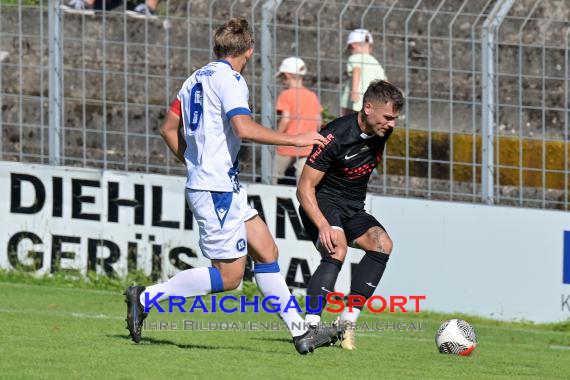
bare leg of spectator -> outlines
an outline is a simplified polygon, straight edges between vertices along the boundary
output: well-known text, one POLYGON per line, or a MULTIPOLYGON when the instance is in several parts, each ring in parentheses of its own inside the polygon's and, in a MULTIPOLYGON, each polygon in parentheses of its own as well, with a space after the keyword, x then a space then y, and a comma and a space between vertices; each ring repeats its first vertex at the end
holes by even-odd
POLYGON ((307 157, 297 157, 296 161, 294 165, 295 169, 295 173, 297 180, 298 181, 301 175, 302 171, 307 159, 307 157))
POLYGON ((159 0, 147 0, 146 3, 147 7, 151 9, 155 13, 158 5, 159 0))
POLYGON ((290 165, 292 160, 292 157, 288 156, 284 156, 277 154, 275 155, 274 168, 274 169, 272 181, 272 184, 277 184, 278 179, 279 179, 283 178, 287 169, 290 165))

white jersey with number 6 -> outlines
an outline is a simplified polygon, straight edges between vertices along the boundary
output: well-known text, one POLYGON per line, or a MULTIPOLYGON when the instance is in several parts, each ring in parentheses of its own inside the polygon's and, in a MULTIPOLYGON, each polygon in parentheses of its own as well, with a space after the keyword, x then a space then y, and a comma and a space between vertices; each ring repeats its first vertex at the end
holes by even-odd
POLYGON ((219 60, 210 63, 194 72, 184 83, 177 97, 180 103, 184 129, 184 134, 187 146, 184 154, 188 173, 186 185, 187 189, 226 192, 237 190, 238 155, 241 143, 239 137, 235 135, 229 121, 235 115, 251 115, 248 103, 249 92, 245 79, 224 60, 219 60))

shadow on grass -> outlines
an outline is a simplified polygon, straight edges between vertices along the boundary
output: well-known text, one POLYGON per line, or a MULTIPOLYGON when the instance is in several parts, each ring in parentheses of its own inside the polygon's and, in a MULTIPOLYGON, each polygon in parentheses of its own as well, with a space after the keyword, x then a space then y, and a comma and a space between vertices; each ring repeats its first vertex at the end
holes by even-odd
POLYGON ((282 342, 290 344, 292 343, 292 339, 290 337, 289 339, 285 338, 273 338, 259 337, 255 337, 250 339, 255 340, 267 341, 276 342, 282 342))
MULTIPOLYGON (((221 346, 211 345, 189 344, 184 344, 178 343, 174 341, 163 339, 157 339, 150 337, 142 337, 140 344, 144 345, 148 344, 157 345, 169 345, 177 347, 183 349, 196 349, 209 350, 234 349, 242 351, 256 352, 261 353, 266 353, 265 351, 241 346, 240 347, 234 346, 221 346)), ((131 341, 130 337, 126 335, 117 335, 119 334, 110 335, 108 334, 107 336, 115 339, 119 339, 131 341)), ((275 339, 275 341, 279 341, 282 339, 275 339)), ((283 341, 290 342, 290 341, 283 339, 283 341)))
MULTIPOLYGON (((217 346, 204 345, 192 344, 182 344, 172 341, 164 339, 157 339, 150 337, 142 337, 140 344, 145 345, 145 344, 162 345, 170 345, 175 346, 182 349, 204 349, 209 350, 222 349, 227 347, 217 346)), ((114 335, 106 335, 109 337, 117 339, 121 339, 131 341, 130 337, 126 335, 120 335, 116 334, 114 335)))

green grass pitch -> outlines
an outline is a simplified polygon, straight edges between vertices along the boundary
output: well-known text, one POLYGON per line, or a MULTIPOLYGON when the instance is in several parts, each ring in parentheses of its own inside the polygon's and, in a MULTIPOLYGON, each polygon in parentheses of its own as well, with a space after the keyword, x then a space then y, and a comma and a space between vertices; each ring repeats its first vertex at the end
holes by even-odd
MULTIPOLYGON (((458 316, 431 313, 411 314, 381 314, 363 313, 361 322, 421 322, 427 324, 427 331, 377 331, 363 332, 357 335, 357 351, 347 353, 337 346, 322 348, 306 356, 297 355, 287 331, 145 331, 142 342, 137 345, 128 338, 124 320, 125 306, 121 292, 115 291, 4 282, 0 282, 2 301, 0 308, 0 378, 75 378, 136 379, 159 378, 218 378, 247 379, 251 378, 342 379, 455 379, 462 378, 485 379, 570 379, 570 323, 551 325, 535 325, 528 323, 506 323, 472 317, 464 317, 475 327, 480 343, 470 358, 438 354, 434 341, 435 331, 443 320, 458 316)), ((181 322, 185 320, 227 322, 251 321, 275 322, 279 318, 265 313, 231 314, 160 314, 153 312, 147 319, 152 322, 181 322)), ((324 320, 330 320, 334 317, 328 314, 324 320)))

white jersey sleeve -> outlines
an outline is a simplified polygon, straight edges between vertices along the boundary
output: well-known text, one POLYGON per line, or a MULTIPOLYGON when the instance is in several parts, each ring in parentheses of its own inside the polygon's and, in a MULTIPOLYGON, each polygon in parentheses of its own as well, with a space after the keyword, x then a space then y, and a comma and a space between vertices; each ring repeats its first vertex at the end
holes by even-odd
POLYGON ((225 77, 221 83, 220 96, 222 108, 222 111, 229 121, 233 116, 240 115, 252 115, 248 105, 249 91, 246 82, 240 74, 233 72, 235 73, 225 72, 225 77))

